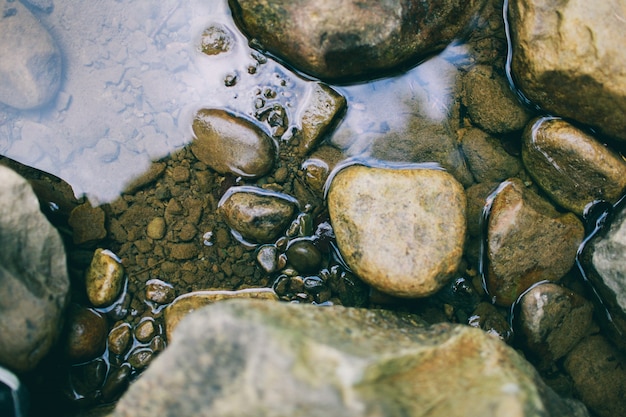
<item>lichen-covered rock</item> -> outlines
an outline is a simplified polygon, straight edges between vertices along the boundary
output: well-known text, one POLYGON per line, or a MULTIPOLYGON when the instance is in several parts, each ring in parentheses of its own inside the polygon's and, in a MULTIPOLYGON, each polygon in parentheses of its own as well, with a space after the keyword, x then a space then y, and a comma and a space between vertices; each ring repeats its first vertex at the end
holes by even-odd
POLYGON ((497 304, 505 306, 510 305, 527 289, 533 284, 543 280, 556 281, 568 272, 574 264, 578 247, 581 243, 584 235, 584 228, 580 220, 572 213, 561 214, 556 211, 552 205, 530 190, 518 179, 511 179, 502 183, 494 195, 487 221, 486 266, 484 273, 489 294, 497 304))
POLYGON ((560 118, 539 118, 529 124, 523 134, 522 151, 523 162, 530 174, 551 198, 561 206, 581 216, 587 205, 599 199, 615 203, 626 188, 626 163, 624 159, 588 134, 560 118))
POLYGON ((455 0, 441 1, 357 0, 342 1, 326 0, 229 0, 234 16, 241 29, 263 49, 280 58, 297 69, 322 79, 346 79, 350 77, 371 77, 390 70, 402 64, 415 63, 426 56, 444 48, 453 40, 461 36, 469 23, 474 19, 484 3, 480 0, 463 1, 455 0))
POLYGON ((626 72, 623 67, 626 60, 624 21, 626 14, 626 4, 620 0, 609 0, 598 3, 591 9, 588 2, 581 0, 562 1, 558 0, 511 0, 509 4, 509 19, 512 43, 512 61, 511 68, 517 85, 529 99, 552 114, 569 118, 591 125, 604 134, 626 141, 626 72))
POLYGON ((381 292, 402 297, 423 297, 434 293, 444 285, 456 271, 462 255, 466 226, 465 214, 466 202, 462 186, 447 171, 431 169, 394 169, 353 165, 339 171, 332 180, 328 195, 328 209, 339 248, 346 262, 358 276, 381 292))
POLYGON ((532 366, 509 346, 477 329, 449 323, 427 326, 415 316, 387 311, 274 303, 263 301, 233 300, 215 303, 187 316, 176 329, 172 343, 159 355, 119 401, 111 417, 170 415, 186 417, 205 415, 218 416, 325 416, 365 417, 382 416, 439 417, 584 417, 589 415, 580 403, 562 400, 544 384, 532 366))
POLYGON ((194 140, 191 144, 191 149, 194 155, 202 162, 221 174, 229 173, 247 178, 256 178, 267 174, 273 167, 277 152, 275 142, 255 124, 248 120, 221 109, 200 109, 193 122, 194 140))
POLYGON ((69 296, 69 282, 64 245, 58 232, 49 222, 40 210, 39 202, 27 181, 8 168, 0 166, 0 193, 2 197, 0 207, 0 245, 2 252, 0 263, 0 364, 18 372, 32 370, 48 352, 58 338, 63 322, 63 315, 69 296))

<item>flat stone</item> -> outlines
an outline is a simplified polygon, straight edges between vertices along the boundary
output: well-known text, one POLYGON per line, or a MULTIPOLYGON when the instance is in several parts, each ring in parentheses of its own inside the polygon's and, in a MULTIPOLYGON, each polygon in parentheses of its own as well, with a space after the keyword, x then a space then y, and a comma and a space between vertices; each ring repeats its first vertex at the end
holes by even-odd
POLYGON ((305 107, 301 117, 301 136, 299 147, 300 153, 304 155, 316 148, 330 131, 333 125, 337 123, 340 117, 345 111, 347 103, 345 97, 325 84, 317 83, 311 87, 305 107))
POLYGON ((191 145, 191 149, 196 158, 221 174, 229 173, 247 178, 256 178, 265 175, 272 169, 277 153, 275 141, 249 120, 220 109, 201 109, 196 115, 193 122, 193 129, 195 137, 191 145))
POLYGON ((256 187, 248 186, 230 187, 219 203, 219 209, 228 225, 245 239, 258 243, 271 243, 290 224, 295 213, 296 201, 291 197, 285 194, 272 192, 256 187))
POLYGON ((19 109, 31 109, 45 105, 55 97, 60 87, 62 74, 62 60, 60 52, 53 38, 32 13, 20 2, 3 0, 0 3, 0 36, 2 43, 0 50, 0 101, 12 107, 19 109))
POLYGON ((592 304, 581 296, 557 284, 551 283, 543 283, 533 287, 523 295, 517 306, 516 318, 518 323, 516 339, 522 344, 534 364, 541 369, 547 369, 557 360, 565 356, 589 332, 592 321, 593 308, 592 304))
POLYGON ((278 57, 297 69, 323 80, 363 78, 378 76, 399 66, 417 62, 427 56, 446 47, 454 39, 461 36, 469 23, 485 3, 478 0, 467 1, 451 0, 443 2, 435 2, 390 0, 383 2, 375 0, 352 0, 339 2, 334 0, 230 0, 230 5, 238 25, 258 47, 278 57))
POLYGON ((70 286, 66 262, 66 255, 63 242, 58 232, 49 222, 40 210, 39 202, 27 181, 8 168, 0 166, 0 245, 3 249, 0 264, 0 364, 20 373, 33 369, 48 352, 58 338, 63 324, 63 312, 67 304, 70 286))
POLYGON ((273 301, 279 301, 276 294, 271 288, 264 288, 256 289, 253 288, 235 291, 215 290, 197 291, 184 294, 176 298, 165 310, 164 318, 166 335, 169 342, 173 341, 173 332, 181 320, 192 312, 206 306, 221 300, 245 298, 246 299, 259 299, 273 301))
POLYGON ((130 387, 117 404, 111 417, 168 415, 307 416, 313 417, 330 416, 360 417, 373 416, 458 417, 589 416, 584 407, 578 402, 563 400, 544 384, 534 368, 515 351, 499 340, 471 327, 446 323, 428 326, 415 316, 387 311, 338 307, 324 307, 246 300, 232 300, 215 303, 192 313, 176 329, 171 343, 130 387))
POLYGON ((484 273, 489 294, 496 303, 503 306, 511 305, 521 294, 533 284, 543 280, 556 281, 566 274, 574 264, 577 252, 584 235, 584 228, 580 220, 572 213, 562 214, 556 211, 552 205, 527 188, 519 179, 511 179, 502 183, 492 198, 492 202, 487 222, 486 267, 484 273))
POLYGON ((446 283, 456 271, 462 255, 466 228, 465 212, 466 202, 462 186, 448 172, 431 169, 393 169, 353 165, 339 171, 332 180, 328 196, 328 208, 338 246, 345 261, 355 274, 381 292, 401 297, 423 297, 434 293, 446 283))
POLYGON ((626 4, 620 0, 610 0, 599 3, 590 10, 588 1, 580 0, 557 2, 550 0, 511 0, 509 4, 509 19, 513 49, 511 69, 517 85, 529 99, 551 114, 569 118, 593 126, 601 132, 617 139, 626 140, 626 73, 623 69, 626 58, 626 33, 623 29, 626 4))
POLYGON ((119 296, 125 281, 125 271, 120 259, 112 252, 106 249, 98 248, 95 252, 86 274, 85 282, 88 299, 95 307, 105 307, 111 305, 119 296))
POLYGON ((524 164, 532 177, 553 200, 563 207, 579 215, 583 215, 586 205, 598 200, 604 200, 615 204, 626 188, 626 163, 622 157, 588 134, 559 118, 540 118, 529 124, 523 135, 522 148, 522 156, 524 164))

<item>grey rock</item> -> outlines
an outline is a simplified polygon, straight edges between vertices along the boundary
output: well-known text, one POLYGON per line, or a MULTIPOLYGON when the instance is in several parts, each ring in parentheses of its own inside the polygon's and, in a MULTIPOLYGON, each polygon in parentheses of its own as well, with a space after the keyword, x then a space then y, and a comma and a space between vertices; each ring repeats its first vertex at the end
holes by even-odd
POLYGON ((64 246, 59 234, 40 211, 39 202, 27 181, 8 168, 0 166, 0 193, 2 200, 0 207, 0 245, 3 249, 0 270, 0 363, 18 372, 32 370, 46 354, 57 339, 62 326, 64 310, 68 299, 69 283, 64 246))
POLYGON ((265 190, 257 187, 247 186, 231 187, 219 202, 219 209, 228 225, 245 239, 258 243, 269 243, 285 230, 294 216, 297 203, 293 198, 285 194, 265 190))
POLYGON ((579 215, 583 214, 586 205, 597 200, 603 200, 615 203, 626 188, 626 163, 622 157, 588 134, 559 118, 539 118, 530 123, 523 134, 522 151, 523 162, 532 177, 553 200, 563 207, 579 215))
POLYGON ((456 417, 589 416, 583 406, 576 402, 564 401, 545 386, 532 366, 507 345, 477 329, 445 323, 428 327, 416 317, 382 310, 372 310, 236 300, 220 302, 192 313, 176 329, 173 342, 159 355, 119 401, 112 417, 165 415, 190 416, 206 415, 219 416, 369 416, 456 417))
POLYGON ((347 103, 345 97, 325 84, 317 83, 310 88, 308 100, 301 117, 301 131, 302 135, 299 147, 300 154, 306 154, 315 149, 322 141, 345 111, 347 103))
POLYGON ((389 294, 402 297, 424 297, 432 294, 444 286, 456 271, 462 255, 466 228, 465 210, 466 202, 462 186, 447 171, 431 169, 399 169, 354 165, 341 169, 332 179, 328 195, 328 209, 339 249, 345 261, 356 275, 380 291, 389 294))
POLYGON ((590 10, 589 3, 583 0, 566 1, 556 0, 511 0, 509 4, 509 19, 513 49, 511 68, 517 85, 529 99, 552 114, 573 119, 591 125, 604 134, 626 141, 626 73, 623 69, 626 56, 623 46, 626 42, 626 33, 623 29, 626 6, 622 0, 610 0, 599 3, 590 10))
POLYGON ((193 123, 193 129, 195 138, 191 145, 192 152, 199 160, 221 174, 229 173, 248 178, 256 178, 267 174, 273 167, 277 152, 275 142, 257 126, 248 120, 220 109, 202 109, 197 113, 193 123))
POLYGON ((580 220, 572 213, 561 214, 552 205, 524 185, 519 179, 511 179, 502 183, 493 197, 487 223, 486 266, 484 273, 489 294, 498 305, 509 306, 527 289, 535 283, 544 280, 556 281, 566 274, 574 264, 578 247, 581 243, 584 235, 584 228, 580 220))
POLYGON ((55 97, 60 87, 62 72, 62 60, 60 52, 54 40, 48 32, 23 4, 16 1, 0 0, 0 36, 2 43, 0 50, 0 102, 19 109, 28 109, 40 107, 46 104, 55 97))
POLYGON ((403 64, 415 63, 426 56, 444 48, 454 39, 461 36, 469 23, 474 19, 484 2, 479 0, 465 1, 453 0, 437 2, 387 0, 383 2, 372 0, 359 1, 311 0, 230 0, 231 9, 241 29, 261 48, 282 59, 297 69, 322 79, 345 79, 349 77, 373 77, 403 64))

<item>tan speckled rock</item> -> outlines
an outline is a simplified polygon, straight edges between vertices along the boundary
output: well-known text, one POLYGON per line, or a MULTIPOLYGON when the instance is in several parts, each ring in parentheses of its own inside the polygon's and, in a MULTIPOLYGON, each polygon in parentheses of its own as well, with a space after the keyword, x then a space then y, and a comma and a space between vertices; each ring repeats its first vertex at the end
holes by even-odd
POLYGON ((400 169, 378 168, 354 165, 340 170, 332 180, 328 196, 328 208, 339 248, 346 262, 359 277, 382 292, 401 297, 422 297, 430 295, 440 289, 456 271, 462 254, 466 228, 465 212, 466 200, 462 186, 448 172, 431 169, 400 169))
POLYGON ((95 252, 90 265, 86 273, 86 290, 89 301, 96 307, 104 307, 113 303, 119 295, 124 283, 124 268, 120 260, 114 253, 109 250, 98 248, 95 252))

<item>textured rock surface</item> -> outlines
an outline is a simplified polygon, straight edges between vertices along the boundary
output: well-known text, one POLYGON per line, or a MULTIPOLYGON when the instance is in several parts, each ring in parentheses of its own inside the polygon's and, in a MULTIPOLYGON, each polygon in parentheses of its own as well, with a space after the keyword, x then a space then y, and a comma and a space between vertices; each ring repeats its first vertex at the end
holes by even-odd
POLYGON ((590 8, 589 3, 583 0, 564 1, 556 0, 512 0, 509 4, 509 18, 513 47, 512 69, 517 85, 528 98, 552 114, 570 118, 594 126, 602 132, 619 139, 626 140, 626 67, 626 50, 622 47, 626 42, 626 33, 623 29, 626 12, 626 3, 620 0, 604 1, 590 8))
POLYGON ((522 167, 519 159, 514 157, 506 152, 498 140, 480 129, 472 128, 468 128, 464 133, 462 137, 462 149, 467 161, 470 170, 477 182, 499 182, 516 175, 520 171, 522 167))
POLYGON ((533 178, 550 196, 553 200, 563 207, 582 216, 586 205, 597 200, 603 200, 615 203, 626 188, 626 163, 623 158, 589 135, 565 121, 557 118, 542 118, 531 122, 523 133, 522 155, 524 164, 533 178))
POLYGON ((486 255, 487 259, 486 282, 489 293, 498 305, 510 305, 527 289, 534 283, 544 280, 556 281, 566 274, 574 264, 578 247, 583 240, 584 228, 580 220, 573 213, 560 214, 546 201, 530 190, 518 179, 511 179, 501 184, 492 202, 487 225, 487 240, 486 255))
POLYGON ((19 109, 28 109, 38 107, 46 104, 57 94, 60 85, 62 72, 62 61, 60 52, 53 38, 24 5, 16 1, 0 0, 0 36, 2 43, 0 50, 0 102, 19 109))
POLYGON ((358 1, 310 0, 230 0, 230 5, 241 29, 262 48, 279 57, 297 69, 322 79, 336 79, 373 76, 402 64, 413 63, 436 51, 445 48, 453 39, 458 38, 485 2, 479 0, 465 1, 451 0, 443 2, 430 2, 390 0, 383 2, 375 0, 358 1))
POLYGON ((193 123, 195 138, 191 146, 192 151, 197 158, 218 172, 224 174, 229 173, 248 178, 255 178, 267 174, 273 166, 276 155, 276 146, 273 140, 252 122, 220 109, 202 109, 197 114, 193 123))
POLYGON ((465 235, 465 196, 461 185, 446 171, 427 169, 400 169, 378 168, 354 165, 339 171, 332 180, 328 196, 328 209, 339 248, 346 262, 359 277, 382 292, 401 297, 421 297, 429 295, 441 288, 456 271, 462 254, 465 235))
POLYGON ((69 282, 67 271, 65 250, 60 236, 40 211, 39 203, 28 182, 9 169, 0 165, 0 193, 2 200, 0 207, 0 245, 3 249, 0 270, 0 363, 16 371, 26 371, 34 368, 55 342, 61 329, 63 314, 68 298, 69 282))
POLYGON ((106 307, 112 304, 120 294, 125 280, 125 272, 121 261, 114 253, 109 250, 98 248, 95 252, 88 269, 87 269, 85 281, 86 290, 89 301, 96 307, 106 307))
POLYGON ((470 327, 447 324, 426 327, 416 317, 379 310, 375 311, 337 307, 320 308, 313 306, 238 300, 217 303, 191 314, 177 328, 173 343, 159 356, 121 399, 112 415, 138 417, 160 415, 195 416, 202 415, 225 416, 376 416, 389 415, 449 417, 587 416, 586 410, 579 404, 562 400, 543 384, 533 368, 513 350, 500 341, 470 327))
POLYGON ((336 124, 340 117, 345 111, 347 103, 346 98, 325 84, 318 83, 311 87, 307 104, 301 116, 301 126, 302 138, 299 146, 301 154, 306 154, 318 146, 329 132, 334 124, 336 124))

